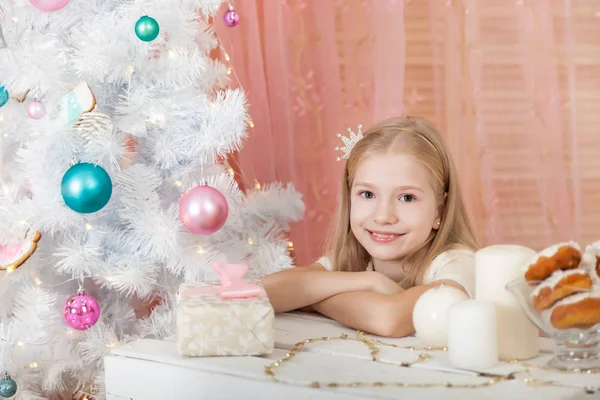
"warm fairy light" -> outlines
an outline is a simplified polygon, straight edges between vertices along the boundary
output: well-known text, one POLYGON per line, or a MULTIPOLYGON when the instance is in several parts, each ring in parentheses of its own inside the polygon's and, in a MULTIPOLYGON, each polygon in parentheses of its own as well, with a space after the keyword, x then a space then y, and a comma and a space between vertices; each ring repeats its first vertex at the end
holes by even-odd
POLYGON ((197 244, 196 249, 197 253, 200 254, 204 253, 205 251, 203 247, 202 248, 201 244, 197 244))
POLYGON ((22 347, 24 347, 25 343, 20 340, 17 342, 17 346, 22 347))
POLYGON ((156 114, 150 118, 151 123, 155 124, 153 125, 158 125, 162 124, 165 120, 165 118, 164 114, 156 114))
POLYGON ((109 343, 105 345, 107 346, 105 347, 109 348, 113 348, 117 346, 117 343, 109 343))
POLYGON ((86 222, 85 225, 85 229, 88 230, 88 231, 93 229, 92 225, 86 222))
POLYGON ((234 172, 233 168, 229 167, 228 172, 230 176, 234 176, 235 172, 234 172))
POLYGON ((39 286, 39 284, 40 286, 42 282, 41 281, 36 275, 34 278, 34 280, 35 284, 39 286))
POLYGON ((248 244, 253 245, 254 242, 253 241, 251 237, 249 236, 248 235, 247 240, 248 244))
POLYGON ((293 248, 294 246, 292 241, 288 241, 288 248, 293 248))
POLYGON ((254 124, 252 120, 249 121, 249 126, 250 128, 254 128, 255 125, 254 124))
POLYGON ((13 265, 9 266, 7 269, 7 273, 11 273, 15 271, 15 266, 13 265))
POLYGON ((176 55, 177 55, 175 50, 171 49, 172 50, 169 50, 168 54, 168 58, 172 59, 176 57, 176 55))
POLYGON ((38 367, 38 366, 37 362, 31 362, 33 363, 29 364, 29 368, 32 369, 34 369, 38 367))
POLYGON ((227 69, 227 75, 231 75, 232 71, 232 69, 233 68, 229 67, 227 69))
POLYGON ((226 61, 230 61, 230 58, 228 54, 226 53, 224 53, 224 57, 226 61))
POLYGON ((254 179, 254 185, 256 190, 260 190, 261 189, 261 185, 259 181, 255 178, 254 179))
POLYGON ((17 18, 16 16, 12 18, 12 20, 15 24, 16 23, 19 21, 18 16, 17 18))

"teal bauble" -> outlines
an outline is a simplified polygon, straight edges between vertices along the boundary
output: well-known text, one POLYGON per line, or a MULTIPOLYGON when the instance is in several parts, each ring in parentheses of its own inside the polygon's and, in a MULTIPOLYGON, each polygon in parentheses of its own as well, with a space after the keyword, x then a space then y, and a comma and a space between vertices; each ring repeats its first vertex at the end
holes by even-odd
POLYGON ((107 204, 111 197, 112 193, 112 182, 109 175, 102 167, 89 163, 79 163, 74 165, 67 171, 63 177, 61 187, 61 194, 67 206, 73 210, 80 213, 92 213, 100 210, 107 204))
POLYGON ((135 32, 137 37, 141 40, 147 42, 153 41, 159 34, 160 28, 158 22, 153 18, 146 16, 142 16, 137 22, 135 26, 135 32))
POLYGON ((6 375, 1 381, 0 379, 0 396, 4 398, 9 398, 15 395, 17 391, 18 387, 16 381, 13 380, 10 376, 6 375))
POLYGON ((9 93, 4 86, 0 86, 0 107, 4 106, 8 101, 9 99, 9 93))

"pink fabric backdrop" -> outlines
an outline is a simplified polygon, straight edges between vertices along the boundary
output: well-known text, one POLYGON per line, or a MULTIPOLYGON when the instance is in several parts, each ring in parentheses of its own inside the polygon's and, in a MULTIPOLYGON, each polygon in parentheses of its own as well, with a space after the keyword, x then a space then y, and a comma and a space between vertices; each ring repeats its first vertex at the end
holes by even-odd
POLYGON ((427 116, 441 128, 456 159, 467 202, 477 228, 486 243, 512 242, 539 248, 564 239, 595 241, 600 212, 595 193, 600 181, 598 156, 584 149, 600 145, 596 128, 600 122, 600 67, 600 4, 591 0, 485 0, 364 0, 246 0, 234 3, 242 19, 238 27, 226 28, 220 19, 215 20, 219 39, 231 58, 233 87, 239 82, 248 93, 254 127, 238 160, 246 182, 292 181, 303 194, 308 209, 304 220, 293 227, 292 236, 299 264, 307 264, 320 255, 338 193, 341 165, 335 161, 338 142, 335 134, 360 123, 366 126, 389 116, 406 114, 427 116))

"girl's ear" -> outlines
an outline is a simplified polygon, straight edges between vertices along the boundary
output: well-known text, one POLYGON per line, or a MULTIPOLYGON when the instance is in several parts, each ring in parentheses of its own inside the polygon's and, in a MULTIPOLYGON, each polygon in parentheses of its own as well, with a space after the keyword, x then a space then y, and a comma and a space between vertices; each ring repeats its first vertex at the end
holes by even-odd
POLYGON ((438 230, 440 228, 441 224, 442 217, 444 214, 446 204, 447 194, 448 193, 444 193, 444 196, 437 209, 437 215, 434 221, 432 229, 434 230, 438 230))

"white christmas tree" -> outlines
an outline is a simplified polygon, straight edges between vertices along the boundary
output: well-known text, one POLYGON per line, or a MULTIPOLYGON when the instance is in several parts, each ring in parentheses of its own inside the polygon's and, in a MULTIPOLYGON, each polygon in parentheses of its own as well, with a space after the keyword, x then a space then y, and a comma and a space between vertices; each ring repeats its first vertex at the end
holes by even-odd
MULTIPOLYGON (((251 278, 291 267, 287 236, 288 223, 299 219, 305 209, 300 196, 291 185, 274 184, 242 194, 224 157, 242 147, 249 122, 244 92, 227 88, 228 67, 209 55, 219 45, 211 24, 222 2, 217 0, 0 0, 0 212, 0 372, 11 375, 0 382, 0 396, 9 397, 16 387, 19 399, 66 398, 104 398, 102 357, 117 343, 148 335, 163 338, 175 332, 174 307, 177 288, 182 281, 213 280, 212 262, 248 263, 251 278), (159 304, 148 318, 139 318, 133 305, 140 300, 159 304)), ((235 25, 234 14, 224 21, 235 25)))

